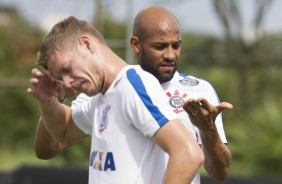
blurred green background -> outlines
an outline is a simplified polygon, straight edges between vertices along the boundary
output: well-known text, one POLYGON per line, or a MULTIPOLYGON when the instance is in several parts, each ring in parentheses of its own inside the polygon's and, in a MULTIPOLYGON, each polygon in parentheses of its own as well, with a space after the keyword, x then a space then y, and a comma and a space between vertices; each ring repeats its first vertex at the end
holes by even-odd
MULTIPOLYGON (((212 5, 225 34, 221 37, 209 36, 187 32, 183 32, 182 38, 183 40, 182 53, 179 63, 179 71, 193 75, 208 80, 215 88, 221 101, 231 102, 234 106, 233 110, 223 112, 224 127, 228 140, 228 144, 233 156, 230 175, 236 177, 254 177, 261 176, 277 178, 282 177, 282 132, 282 98, 281 94, 282 86, 282 32, 275 34, 263 34, 263 18, 268 11, 267 7, 272 5, 270 0, 262 1, 257 6, 257 11, 255 15, 253 38, 252 40, 246 39, 239 34, 243 27, 240 23, 240 8, 236 1, 221 1, 213 0, 212 5)), ((36 67, 36 53, 46 31, 36 26, 23 17, 15 6, 0 5, 0 124, 0 171, 10 171, 24 165, 62 167, 69 166, 87 168, 90 143, 89 139, 81 141, 62 154, 51 160, 47 161, 36 159, 33 149, 34 134, 39 116, 38 106, 34 98, 25 93, 29 83, 31 68, 36 67)), ((110 12, 104 7, 103 11, 97 11, 92 22, 104 35, 114 50, 124 59, 132 56, 130 52, 126 52, 128 42, 126 40, 127 36, 126 32, 130 29, 126 23, 116 21, 110 16, 110 12)), ((101 1, 95 1, 97 6, 103 7, 101 1)), ((202 174, 206 175, 205 170, 201 169, 202 174)))

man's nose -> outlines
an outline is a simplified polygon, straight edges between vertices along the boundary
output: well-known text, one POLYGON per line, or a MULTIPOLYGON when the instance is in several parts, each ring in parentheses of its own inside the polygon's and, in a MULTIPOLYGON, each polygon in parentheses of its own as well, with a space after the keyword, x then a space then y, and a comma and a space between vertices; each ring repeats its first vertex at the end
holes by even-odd
POLYGON ((72 82, 73 84, 73 79, 68 75, 63 75, 62 78, 63 81, 65 86, 68 88, 71 88, 72 82))
POLYGON ((166 50, 166 51, 164 55, 165 59, 169 60, 170 61, 174 61, 176 57, 176 55, 174 49, 170 47, 169 46, 166 50))

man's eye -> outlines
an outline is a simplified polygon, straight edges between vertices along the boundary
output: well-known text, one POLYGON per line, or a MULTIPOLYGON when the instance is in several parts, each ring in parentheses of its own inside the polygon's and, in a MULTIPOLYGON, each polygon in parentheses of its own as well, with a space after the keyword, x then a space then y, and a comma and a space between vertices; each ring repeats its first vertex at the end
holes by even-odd
POLYGON ((180 44, 176 44, 172 46, 174 48, 172 49, 176 49, 180 48, 180 44))
POLYGON ((153 47, 157 50, 162 50, 166 47, 164 46, 155 46, 153 47))
POLYGON ((63 73, 68 73, 69 72, 69 68, 64 68, 63 71, 63 73))

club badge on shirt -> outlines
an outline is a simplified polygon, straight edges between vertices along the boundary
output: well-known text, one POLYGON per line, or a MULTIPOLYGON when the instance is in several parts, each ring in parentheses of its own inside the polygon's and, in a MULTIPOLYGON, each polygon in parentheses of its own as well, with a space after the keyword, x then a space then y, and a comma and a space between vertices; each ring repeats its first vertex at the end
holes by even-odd
POLYGON ((174 110, 173 110, 176 114, 181 112, 184 111, 182 107, 182 106, 184 102, 184 98, 187 97, 187 94, 185 93, 181 95, 179 91, 177 90, 176 89, 172 95, 170 92, 167 92, 166 94, 169 98, 169 103, 172 108, 174 108, 174 110))
POLYGON ((101 133, 106 129, 108 122, 108 113, 111 107, 112 106, 108 105, 104 108, 103 112, 102 117, 101 123, 100 121, 99 132, 101 133))
POLYGON ((196 79, 189 77, 184 77, 183 79, 179 80, 180 83, 185 86, 190 87, 195 86, 199 84, 199 81, 196 79))

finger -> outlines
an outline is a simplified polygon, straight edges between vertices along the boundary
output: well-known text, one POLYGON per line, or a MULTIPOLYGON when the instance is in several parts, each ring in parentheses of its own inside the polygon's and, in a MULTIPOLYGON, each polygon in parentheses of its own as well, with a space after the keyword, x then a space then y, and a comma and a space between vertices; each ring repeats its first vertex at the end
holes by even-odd
POLYGON ((36 78, 31 78, 30 80, 30 84, 34 86, 35 88, 39 82, 40 81, 36 78))
POLYGON ((218 104, 220 105, 215 106, 211 105, 207 100, 202 98, 201 100, 200 98, 203 107, 206 109, 207 109, 208 112, 216 114, 215 115, 215 117, 223 111, 221 110, 227 109, 225 108, 230 108, 233 106, 230 104, 225 102, 218 104))
POLYGON ((36 93, 36 88, 33 88, 31 87, 27 89, 27 93, 36 97, 37 99, 37 93, 36 95, 37 91, 36 93))
POLYGON ((193 110, 194 110, 194 106, 193 103, 194 99, 188 99, 184 104, 183 106, 190 111, 193 110))
POLYGON ((196 107, 195 109, 195 104, 196 100, 194 99, 188 99, 183 105, 183 109, 190 115, 192 116, 195 115, 195 114, 197 111, 196 107))
POLYGON ((220 112, 225 109, 233 109, 233 105, 231 103, 227 102, 223 102, 216 106, 216 107, 220 112))
POLYGON ((43 76, 43 74, 39 69, 35 68, 33 68, 31 72, 33 76, 38 78, 43 76))
POLYGON ((34 95, 34 89, 32 88, 27 88, 27 93, 33 95, 34 95))
POLYGON ((51 73, 49 72, 51 71, 49 71, 45 69, 46 70, 43 70, 44 75, 48 77, 49 79, 54 80, 55 80, 55 79, 51 73))
POLYGON ((51 75, 50 76, 50 72, 49 72, 46 70, 45 69, 42 73, 39 69, 35 68, 33 68, 31 72, 34 77, 39 79, 40 78, 44 78, 44 77, 49 79, 49 80, 53 81, 53 79, 51 75))
POLYGON ((197 100, 194 99, 191 103, 193 107, 196 111, 200 111, 201 109, 202 104, 197 100))
POLYGON ((208 112, 212 112, 213 108, 213 107, 207 100, 203 98, 199 98, 198 100, 200 104, 201 102, 202 107, 205 108, 208 112))
POLYGON ((192 115, 195 116, 195 114, 199 113, 203 113, 202 112, 201 104, 195 99, 188 99, 187 104, 188 105, 190 106, 187 106, 189 109, 192 115))

